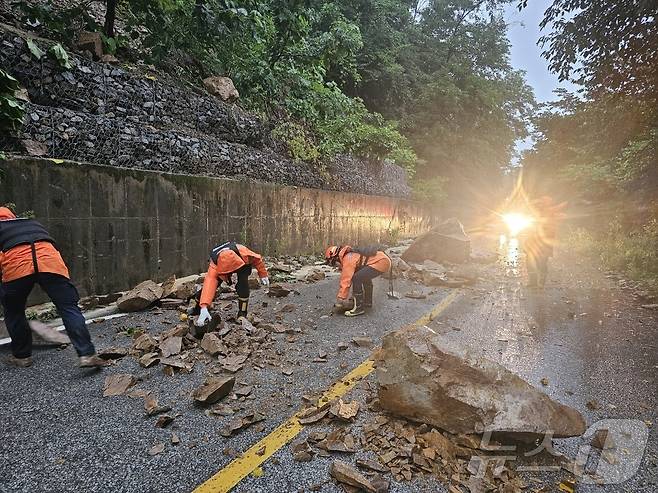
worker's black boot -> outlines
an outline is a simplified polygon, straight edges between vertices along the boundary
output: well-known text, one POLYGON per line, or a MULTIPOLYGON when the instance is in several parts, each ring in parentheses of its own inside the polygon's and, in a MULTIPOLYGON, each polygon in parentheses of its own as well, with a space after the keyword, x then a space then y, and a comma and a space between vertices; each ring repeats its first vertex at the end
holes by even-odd
POLYGON ((364 284, 364 298, 363 305, 365 309, 369 309, 372 308, 373 304, 373 287, 372 283, 366 283, 368 284, 364 284))
POLYGON ((355 291, 354 296, 354 306, 352 309, 345 312, 345 316, 352 317, 364 314, 365 313, 364 306, 364 292, 356 293, 355 291))
POLYGON ((237 321, 241 321, 242 318, 246 318, 247 316, 249 298, 238 298, 238 307, 239 309, 237 315, 237 321))

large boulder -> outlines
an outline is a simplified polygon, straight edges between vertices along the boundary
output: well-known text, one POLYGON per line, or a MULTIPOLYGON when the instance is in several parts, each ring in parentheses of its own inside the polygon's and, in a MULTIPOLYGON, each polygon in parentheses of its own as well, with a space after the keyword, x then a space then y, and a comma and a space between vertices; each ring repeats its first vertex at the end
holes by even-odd
POLYGON ((202 276, 198 275, 192 275, 180 278, 174 278, 173 282, 167 284, 163 283, 163 291, 164 289, 163 298, 172 298, 182 300, 187 300, 196 295, 198 289, 200 289, 199 282, 202 281, 202 276))
POLYGON ((152 280, 146 280, 125 294, 117 300, 117 306, 121 312, 133 312, 143 310, 147 308, 160 299, 163 295, 163 288, 152 280))
POLYGON ((465 262, 469 260, 471 250, 469 237, 466 234, 461 223, 456 218, 451 218, 418 237, 401 256, 402 260, 413 263, 422 263, 427 260, 431 260, 440 263, 446 262, 457 263, 465 262))
POLYGON ((235 87, 233 81, 229 77, 217 76, 211 76, 203 80, 204 87, 211 94, 225 102, 233 102, 239 98, 239 93, 235 87))
POLYGON ((555 401, 516 375, 493 361, 473 356, 425 326, 408 326, 384 337, 382 348, 376 355, 377 377, 379 385, 379 399, 382 407, 394 414, 439 428, 454 434, 480 434, 486 432, 514 433, 516 438, 523 440, 534 439, 551 432, 556 438, 578 436, 586 431, 586 423, 578 411, 555 401))

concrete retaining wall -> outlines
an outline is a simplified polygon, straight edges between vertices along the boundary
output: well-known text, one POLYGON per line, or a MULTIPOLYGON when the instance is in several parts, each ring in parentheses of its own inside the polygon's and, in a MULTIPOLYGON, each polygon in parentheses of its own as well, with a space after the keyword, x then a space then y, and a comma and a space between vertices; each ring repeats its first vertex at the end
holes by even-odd
POLYGON ((82 294, 101 293, 126 289, 147 278, 162 280, 171 273, 181 276, 206 270, 209 248, 225 240, 243 242, 266 255, 318 253, 331 242, 356 244, 383 240, 389 231, 397 231, 400 237, 415 235, 429 228, 430 218, 418 204, 402 199, 310 189, 236 180, 151 172, 33 158, 18 158, 1 162, 0 203, 14 202, 19 212, 30 211, 49 228, 70 268, 72 277, 82 294))

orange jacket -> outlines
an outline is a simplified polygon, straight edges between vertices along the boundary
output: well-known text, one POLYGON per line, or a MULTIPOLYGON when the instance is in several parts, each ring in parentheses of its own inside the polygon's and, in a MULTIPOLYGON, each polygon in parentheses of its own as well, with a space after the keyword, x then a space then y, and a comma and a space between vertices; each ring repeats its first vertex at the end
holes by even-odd
MULTIPOLYGON (((2 282, 8 282, 31 275, 35 273, 31 247, 30 245, 18 245, 5 252, 0 252, 0 271, 2 278, 2 282)), ((68 278, 69 272, 59 252, 52 243, 45 241, 35 243, 37 262, 39 272, 58 274, 68 278)), ((5 207, 0 207, 0 221, 17 218, 13 212, 5 207)))
MULTIPOLYGON (((345 300, 349 297, 350 288, 352 284, 352 279, 357 269, 366 257, 356 252, 348 251, 339 258, 341 272, 340 285, 337 298, 345 300)), ((391 260, 384 252, 378 251, 375 255, 368 257, 365 265, 369 266, 382 273, 387 272, 391 266, 391 260)))
POLYGON ((260 278, 269 277, 261 256, 243 245, 237 244, 237 248, 242 258, 238 257, 232 250, 226 249, 221 251, 218 258, 217 264, 211 261, 205 278, 200 299, 200 307, 209 307, 213 300, 220 280, 225 282, 229 282, 231 275, 246 264, 251 265, 256 268, 260 278))

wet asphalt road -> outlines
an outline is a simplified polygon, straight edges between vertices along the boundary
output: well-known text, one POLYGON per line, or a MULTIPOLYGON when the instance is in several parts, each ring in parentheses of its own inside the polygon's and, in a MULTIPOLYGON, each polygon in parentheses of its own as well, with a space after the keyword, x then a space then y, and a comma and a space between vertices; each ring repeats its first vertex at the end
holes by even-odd
MULTIPOLYGON (((365 334, 378 341, 384 333, 419 319, 450 292, 441 288, 424 300, 385 300, 386 280, 376 281, 376 308, 369 318, 322 317, 333 300, 337 280, 330 279, 298 288, 300 293, 262 307, 263 292, 253 294, 252 309, 266 315, 290 302, 297 308, 283 316, 287 324, 304 328, 294 343, 278 334, 275 345, 285 366, 294 369, 289 377, 276 368, 253 369, 248 365, 236 375, 237 383, 255 386, 250 398, 236 405, 245 411, 259 411, 268 416, 261 430, 254 426, 229 439, 218 434, 230 418, 209 416, 191 403, 190 392, 205 379, 205 365, 197 364, 190 375, 164 376, 160 367, 143 369, 130 357, 99 373, 76 369, 73 349, 37 351, 33 368, 20 371, 0 364, 0 454, 0 491, 114 491, 175 492, 192 490, 303 406, 301 395, 322 391, 366 358, 371 350, 350 344, 346 351, 338 351, 337 344, 365 334), (102 398, 103 379, 109 373, 132 373, 142 379, 136 387, 154 392, 162 404, 171 405, 177 417, 168 429, 154 428, 155 418, 145 418, 142 400, 125 396, 102 398), (151 457, 147 451, 158 441, 166 444, 164 453, 151 457), (312 363, 320 348, 328 352, 328 363, 312 363), (169 443, 173 431, 182 439, 179 445, 169 443)), ((431 327, 504 365, 556 399, 581 410, 590 425, 604 418, 629 419, 650 423, 648 445, 637 474, 620 485, 596 486, 580 485, 578 491, 651 492, 658 490, 656 418, 658 325, 654 313, 642 309, 600 273, 558 253, 549 285, 542 292, 523 289, 517 266, 507 263, 476 267, 483 281, 463 292, 431 327), (588 409, 587 403, 596 400, 595 409, 588 409), (547 377, 548 387, 539 382, 547 377)), ((247 477, 234 491, 306 491, 319 484, 322 491, 341 491, 327 478, 328 459, 317 458, 307 464, 294 463, 286 446, 264 465, 262 477, 247 477)), ((120 331, 138 327, 157 334, 177 321, 175 311, 139 314, 91 325, 98 349, 131 343, 120 331)), ((425 477, 406 483, 392 483, 391 491, 447 491, 446 487, 425 477)), ((532 473, 531 491, 543 487, 554 492, 565 473, 532 473)), ((556 440, 556 450, 573 457, 582 443, 581 439, 556 440)), ((364 382, 348 398, 362 399, 370 384, 364 382)), ((396 288, 403 293, 414 286, 400 282, 396 288)), ((358 429, 368 415, 362 411, 354 427, 358 429)))

